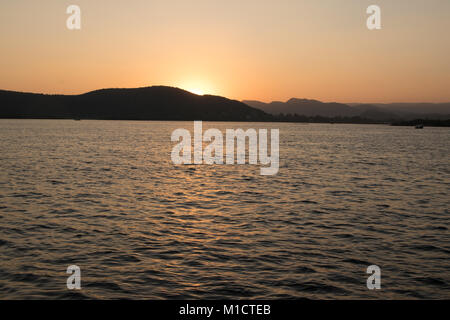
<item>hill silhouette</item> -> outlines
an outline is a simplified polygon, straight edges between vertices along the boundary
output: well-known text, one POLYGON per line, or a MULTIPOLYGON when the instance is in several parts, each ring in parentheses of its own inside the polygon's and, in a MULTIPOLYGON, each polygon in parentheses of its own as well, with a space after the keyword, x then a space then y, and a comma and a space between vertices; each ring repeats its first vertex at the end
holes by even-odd
POLYGON ((354 116, 358 114, 355 109, 345 104, 337 103, 326 103, 315 100, 293 98, 285 102, 275 101, 270 103, 266 103, 255 101, 244 100, 243 102, 249 105, 262 110, 268 113, 275 115, 282 113, 285 114, 295 114, 307 116, 323 116, 327 117, 344 116, 354 116))
POLYGON ((276 101, 269 103, 265 103, 257 101, 245 101, 241 102, 223 97, 210 95, 197 95, 178 88, 163 86, 154 86, 141 88, 121 89, 102 89, 78 95, 50 95, 0 90, 0 118, 71 119, 128 120, 172 120, 239 121, 308 122, 349 123, 400 123, 417 119, 428 120, 450 120, 450 103, 435 104, 429 103, 405 104, 357 104, 327 103, 316 100, 293 98, 285 102, 276 101))
POLYGON ((125 120, 188 120, 233 121, 269 121, 272 117, 264 112, 237 101, 218 96, 208 95, 200 96, 178 88, 162 86, 127 89, 106 89, 98 90, 79 95, 49 95, 17 92, 0 90, 0 118, 26 118, 69 119, 73 118, 82 119, 125 120))
POLYGON ((286 114, 310 117, 325 117, 329 118, 338 117, 350 117, 348 118, 358 117, 375 121, 387 122, 401 120, 409 120, 418 118, 441 119, 446 119, 450 118, 450 103, 403 103, 381 104, 346 104, 333 102, 329 103, 316 100, 292 98, 285 102, 275 101, 268 103, 252 100, 244 100, 243 102, 248 105, 262 110, 273 115, 286 114))

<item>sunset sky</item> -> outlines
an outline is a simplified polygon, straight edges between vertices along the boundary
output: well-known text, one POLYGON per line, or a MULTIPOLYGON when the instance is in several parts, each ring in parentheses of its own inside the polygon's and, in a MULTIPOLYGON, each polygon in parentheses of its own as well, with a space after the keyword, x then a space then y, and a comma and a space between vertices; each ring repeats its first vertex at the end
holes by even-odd
POLYGON ((155 85, 170 85, 200 93, 216 94, 239 100, 250 99, 265 101, 284 100, 294 97, 343 102, 450 102, 450 4, 449 0, 241 0, 216 1, 210 0, 155 1, 151 0, 1 0, 0 5, 0 89, 35 92, 75 94, 106 87, 137 87, 155 85), (66 29, 66 8, 72 4, 80 5, 82 12, 82 28, 77 32, 66 29), (366 8, 372 4, 380 5, 382 12, 382 30, 369 31, 366 26, 366 8))

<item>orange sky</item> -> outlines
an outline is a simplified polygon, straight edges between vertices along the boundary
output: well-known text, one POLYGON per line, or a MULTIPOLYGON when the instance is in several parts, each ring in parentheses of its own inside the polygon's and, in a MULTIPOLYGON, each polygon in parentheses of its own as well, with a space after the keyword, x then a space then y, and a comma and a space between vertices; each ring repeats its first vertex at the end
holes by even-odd
POLYGON ((108 87, 134 87, 154 85, 172 85, 196 92, 216 94, 240 100, 251 99, 264 101, 285 100, 294 97, 344 102, 376 102, 417 101, 450 102, 450 0, 343 0, 266 0, 191 1, 111 0, 13 0, 0 2, 0 89, 50 93, 82 93, 90 90, 108 87), (66 8, 72 4, 80 5, 82 12, 82 30, 72 32, 66 28, 66 8), (378 4, 382 10, 382 30, 370 31, 366 28, 366 7, 371 4, 378 4))

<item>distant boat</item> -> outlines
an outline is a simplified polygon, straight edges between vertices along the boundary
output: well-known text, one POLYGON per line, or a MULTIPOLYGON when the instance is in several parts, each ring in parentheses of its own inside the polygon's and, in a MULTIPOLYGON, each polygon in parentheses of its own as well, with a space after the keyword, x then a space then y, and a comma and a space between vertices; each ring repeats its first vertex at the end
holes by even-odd
POLYGON ((81 121, 81 119, 79 118, 74 118, 73 120, 77 121, 81 121))
POLYGON ((415 127, 415 129, 423 129, 424 127, 424 125, 422 124, 417 124, 415 127))

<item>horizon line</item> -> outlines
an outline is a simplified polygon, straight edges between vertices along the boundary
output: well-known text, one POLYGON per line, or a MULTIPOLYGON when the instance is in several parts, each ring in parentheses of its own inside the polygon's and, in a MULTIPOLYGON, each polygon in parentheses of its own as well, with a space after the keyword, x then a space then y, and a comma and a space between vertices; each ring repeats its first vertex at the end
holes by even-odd
POLYGON ((149 88, 154 87, 164 87, 182 90, 198 96, 213 96, 222 97, 230 100, 234 100, 245 103, 244 101, 258 102, 266 104, 277 102, 285 103, 292 99, 307 100, 314 101, 318 101, 324 103, 337 103, 349 105, 356 105, 379 104, 445 104, 450 103, 450 99, 446 101, 441 102, 421 101, 407 102, 403 101, 389 102, 342 102, 334 100, 330 101, 326 101, 315 98, 301 98, 294 96, 285 100, 276 100, 266 101, 254 99, 237 99, 228 97, 224 95, 212 94, 207 93, 203 94, 198 94, 183 88, 175 86, 169 85, 146 85, 148 86, 128 87, 107 87, 86 91, 79 93, 50 93, 27 91, 20 91, 8 89, 0 89, 0 91, 6 91, 27 94, 33 94, 53 96, 76 96, 86 94, 97 91, 104 90, 118 90, 141 89, 149 88))

